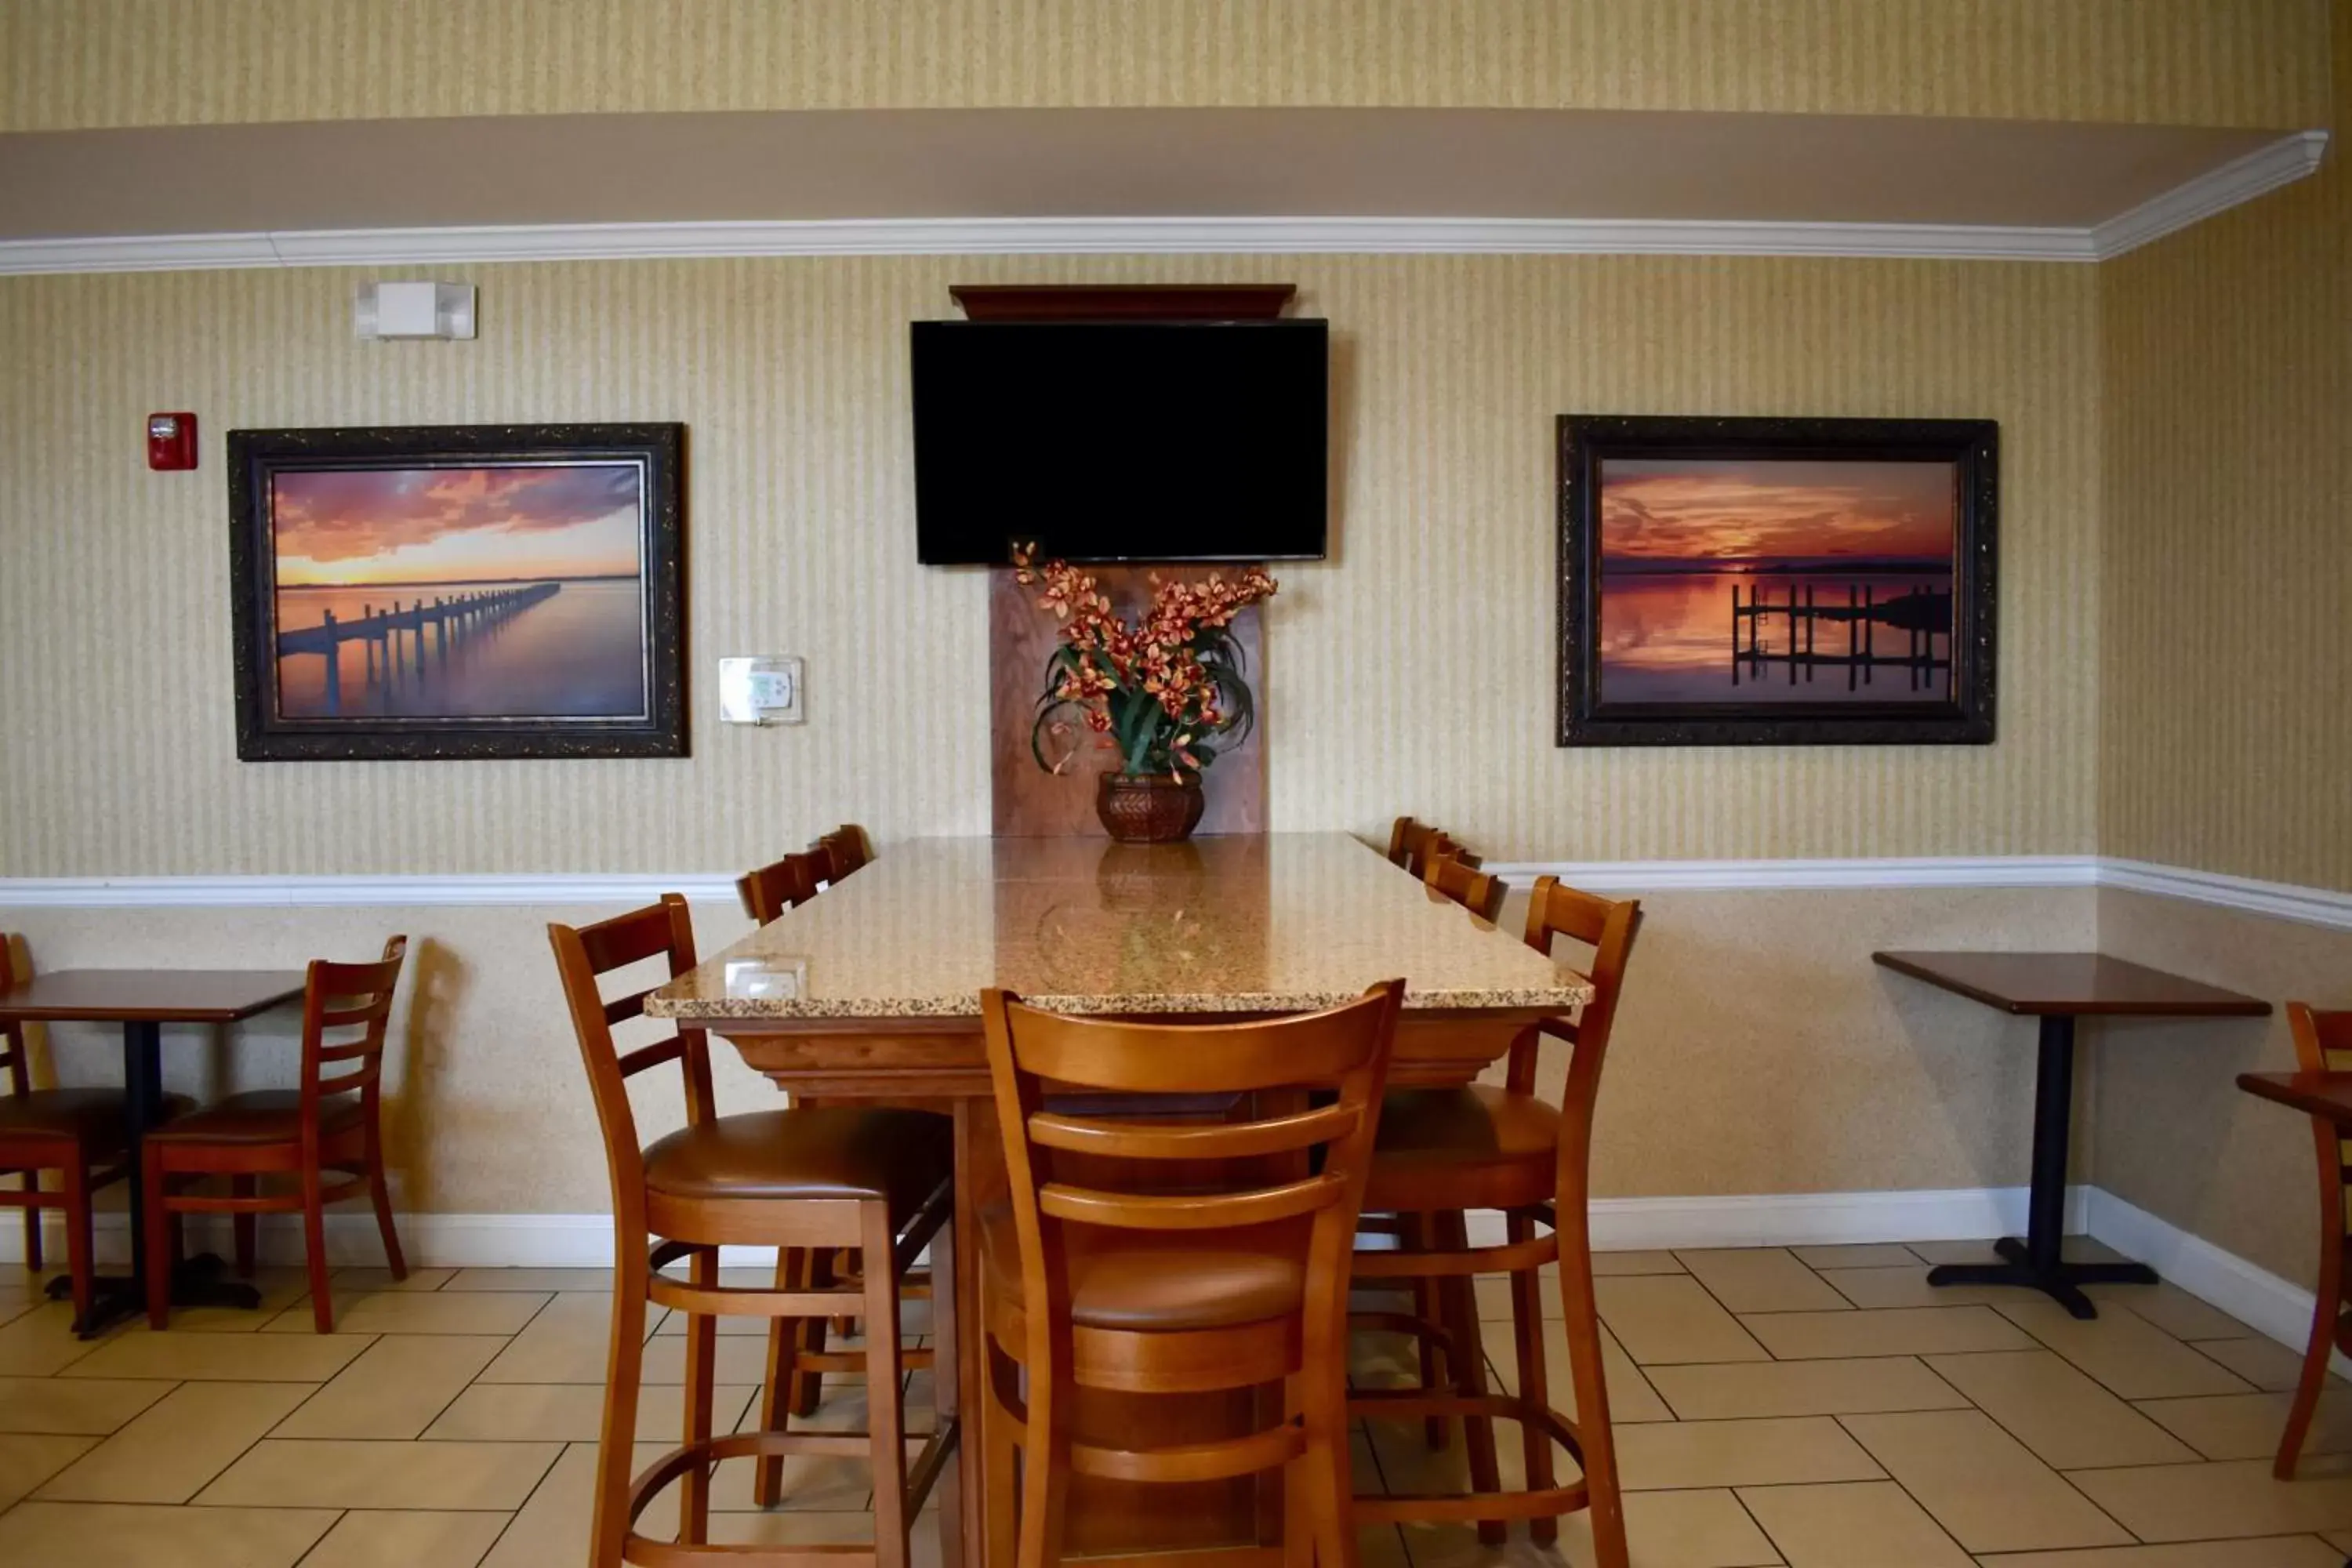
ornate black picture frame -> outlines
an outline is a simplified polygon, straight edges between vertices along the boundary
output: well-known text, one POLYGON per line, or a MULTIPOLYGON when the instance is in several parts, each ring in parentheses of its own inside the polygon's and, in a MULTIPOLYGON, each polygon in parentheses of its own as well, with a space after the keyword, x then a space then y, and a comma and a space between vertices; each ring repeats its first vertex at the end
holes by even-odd
POLYGON ((227 437, 237 756, 247 761, 680 756, 688 753, 683 533, 683 425, 649 424, 363 427, 231 431, 227 437))
POLYGON ((1559 419, 1559 744, 1562 746, 1888 744, 1987 744, 1995 738, 1998 424, 1981 420, 1717 418, 1567 415, 1559 419))

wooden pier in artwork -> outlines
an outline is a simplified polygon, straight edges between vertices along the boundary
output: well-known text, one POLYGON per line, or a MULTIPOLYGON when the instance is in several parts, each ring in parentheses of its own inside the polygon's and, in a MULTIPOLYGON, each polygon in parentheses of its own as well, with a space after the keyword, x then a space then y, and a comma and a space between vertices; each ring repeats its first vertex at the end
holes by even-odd
POLYGON ((412 671, 421 678, 425 664, 427 630, 433 634, 433 654, 446 660, 453 639, 493 626, 559 593, 562 584, 551 582, 415 602, 404 607, 396 598, 382 609, 367 604, 359 618, 341 622, 329 610, 320 626, 278 634, 278 656, 319 655, 326 658, 325 697, 329 711, 339 710, 341 702, 341 644, 356 640, 364 644, 364 680, 371 690, 380 683, 397 684, 412 671))
POLYGON ((1744 670, 1753 683, 1765 679, 1769 666, 1786 666, 1789 685, 1813 681, 1816 668, 1844 668, 1848 691, 1871 683, 1876 668, 1905 670, 1912 691, 1933 687, 1935 672, 1951 668, 1948 652, 1953 603, 1951 594, 1914 590, 1879 602, 1871 584, 1847 584, 1844 604, 1820 601, 1813 584, 1790 585, 1784 603, 1770 603, 1761 584, 1744 603, 1738 584, 1732 584, 1732 685, 1738 686, 1744 670), (1786 648, 1775 651, 1763 645, 1762 623, 1774 616, 1786 618, 1789 635, 1786 648), (1877 628, 1883 626, 1904 634, 1902 652, 1879 652, 1875 646, 1877 628), (1833 632, 1825 650, 1817 631, 1822 623, 1845 625, 1844 650, 1836 652, 1833 632), (1946 638, 1947 654, 1937 658, 1934 646, 1939 635, 1946 638))

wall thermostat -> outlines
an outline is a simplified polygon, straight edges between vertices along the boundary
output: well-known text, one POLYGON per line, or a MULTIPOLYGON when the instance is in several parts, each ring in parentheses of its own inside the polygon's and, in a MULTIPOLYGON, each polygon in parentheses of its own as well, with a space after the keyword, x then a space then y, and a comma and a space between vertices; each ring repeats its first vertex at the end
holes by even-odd
POLYGON ((733 657, 719 659, 720 717, 723 722, 758 725, 803 723, 803 659, 797 656, 733 657))

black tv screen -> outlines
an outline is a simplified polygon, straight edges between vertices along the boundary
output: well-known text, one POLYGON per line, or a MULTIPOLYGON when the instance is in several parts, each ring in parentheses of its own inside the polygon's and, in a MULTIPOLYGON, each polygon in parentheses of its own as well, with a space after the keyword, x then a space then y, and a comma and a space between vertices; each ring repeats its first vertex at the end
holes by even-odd
POLYGON ((1327 549, 1327 323, 1317 319, 1255 322, 913 322, 911 333, 919 556, 924 564, 1004 563, 1014 542, 1034 542, 1042 557, 1096 562, 1247 561, 1321 557, 1327 549))

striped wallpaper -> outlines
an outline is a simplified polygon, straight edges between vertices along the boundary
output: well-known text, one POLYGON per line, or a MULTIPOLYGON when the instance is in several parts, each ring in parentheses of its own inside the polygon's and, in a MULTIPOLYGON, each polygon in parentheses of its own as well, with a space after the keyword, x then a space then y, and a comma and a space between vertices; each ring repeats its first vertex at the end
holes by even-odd
MULTIPOLYGON (((2105 387, 2101 845, 2107 853, 2315 886, 2352 889, 2352 180, 2338 152, 2316 176, 2100 268, 2105 387)), ((2338 3, 2337 91, 2352 95, 2352 4, 2338 3)))
POLYGON ((800 108, 1276 104, 1637 109, 1933 115, 2302 128, 2327 122, 2326 0, 8 0, 0 6, 0 131, 352 118, 800 108))
POLYGON ((1270 784, 1276 826, 1377 829, 1402 809, 1449 824, 1503 858, 2079 853, 2095 848, 2099 504, 2096 270, 2027 264, 1808 259, 1320 257, 765 259, 443 268, 481 286, 479 342, 361 345, 350 334, 351 274, 325 269, 0 279, 0 874, 696 871, 738 868, 847 816, 884 837, 987 830, 983 581, 915 566, 903 323, 948 312, 950 282, 1055 279, 1296 279, 1304 311, 1333 321, 1339 531, 1332 562, 1288 568, 1268 626, 1270 784), (693 757, 683 761, 240 765, 232 743, 223 432, 241 425, 677 418, 689 425, 693 757), (1569 411, 1993 416, 2005 429, 2000 744, 1988 748, 1562 752, 1553 746, 1553 417, 1569 411), (752 651, 807 657, 809 724, 750 731, 711 721, 711 659, 752 651), (142 415, 177 407, 201 416, 203 468, 152 475, 142 463, 142 415))

